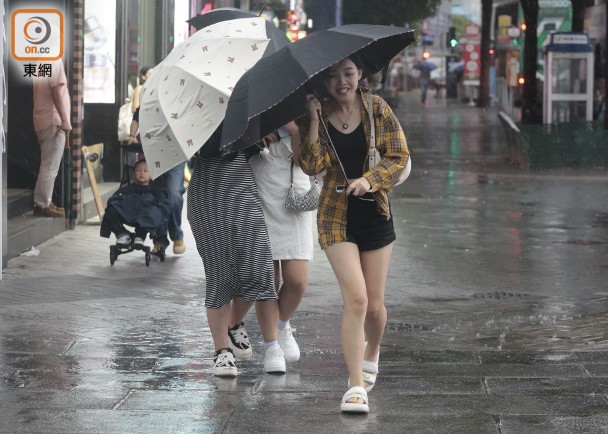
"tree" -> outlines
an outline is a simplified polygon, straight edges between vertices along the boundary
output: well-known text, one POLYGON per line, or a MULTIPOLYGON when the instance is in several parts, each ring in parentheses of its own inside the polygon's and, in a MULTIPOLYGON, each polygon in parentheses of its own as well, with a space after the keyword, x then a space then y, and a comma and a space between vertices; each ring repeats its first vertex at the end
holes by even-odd
POLYGON ((593 6, 594 2, 593 0, 571 0, 572 6, 572 13, 573 17, 572 22, 572 32, 584 32, 584 27, 585 9, 590 6, 593 6))
POLYGON ((480 63, 480 88, 479 93, 478 106, 483 108, 489 105, 490 94, 489 72, 490 56, 489 51, 490 47, 492 7, 492 0, 481 0, 482 11, 481 26, 481 33, 480 52, 481 56, 480 63))
MULTIPOLYGON (((604 128, 608 130, 608 109, 606 106, 608 103, 608 79, 605 80, 604 93, 604 128)), ((608 78, 608 60, 604 64, 604 77, 608 78)), ((608 47, 608 32, 605 32, 605 47, 608 47)), ((608 13, 605 13, 605 25, 608 29, 608 13)), ((607 11, 608 9, 608 5, 606 5, 607 11)))
POLYGON ((538 99, 538 94, 536 74, 537 70, 537 46, 538 40, 537 31, 539 8, 539 0, 520 0, 523 11, 526 30, 524 37, 524 51, 523 55, 524 69, 524 80, 522 100, 522 123, 529 124, 542 123, 542 105, 538 99))
POLYGON ((426 18, 434 15, 437 8, 442 0, 384 0, 380 1, 360 0, 342 0, 342 12, 344 24, 354 24, 352 23, 391 25, 402 26, 406 23, 411 23, 418 22, 426 18))

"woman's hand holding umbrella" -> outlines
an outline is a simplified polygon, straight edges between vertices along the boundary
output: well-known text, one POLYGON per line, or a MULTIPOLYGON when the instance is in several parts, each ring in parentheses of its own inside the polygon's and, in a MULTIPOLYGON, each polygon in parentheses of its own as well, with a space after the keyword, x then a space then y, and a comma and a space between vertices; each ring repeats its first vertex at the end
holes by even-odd
POLYGON ((318 125, 321 118, 322 108, 320 101, 312 94, 307 94, 306 99, 306 108, 309 119, 309 123, 308 136, 310 142, 316 142, 319 140, 318 131, 318 125))

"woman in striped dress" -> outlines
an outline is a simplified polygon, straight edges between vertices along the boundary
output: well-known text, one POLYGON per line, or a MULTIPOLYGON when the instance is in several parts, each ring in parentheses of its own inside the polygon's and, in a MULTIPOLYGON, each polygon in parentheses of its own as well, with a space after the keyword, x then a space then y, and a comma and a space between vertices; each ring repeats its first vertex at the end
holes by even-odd
POLYGON ((220 158, 218 150, 220 136, 217 132, 194 158, 194 167, 188 189, 187 214, 204 267, 206 278, 206 291, 205 304, 207 316, 215 347, 214 376, 237 376, 235 357, 246 359, 251 358, 252 350, 244 325, 243 319, 255 301, 264 301, 256 304, 258 321, 264 340, 264 372, 285 373, 285 361, 283 352, 278 344, 278 297, 274 285, 272 255, 260 200, 251 168, 244 153, 240 152, 232 161, 220 158))

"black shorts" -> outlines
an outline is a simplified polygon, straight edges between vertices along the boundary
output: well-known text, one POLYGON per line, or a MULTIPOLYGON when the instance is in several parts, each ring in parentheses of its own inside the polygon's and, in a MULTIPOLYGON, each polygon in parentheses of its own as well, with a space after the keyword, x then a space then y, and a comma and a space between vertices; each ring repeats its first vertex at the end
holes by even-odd
MULTIPOLYGON (((353 196, 348 196, 346 236, 346 241, 356 244, 361 252, 379 249, 388 245, 395 241, 396 237, 394 229, 392 217, 388 220, 376 210, 376 201, 362 200, 353 196)), ((365 194, 362 198, 371 198, 371 194, 365 194)))

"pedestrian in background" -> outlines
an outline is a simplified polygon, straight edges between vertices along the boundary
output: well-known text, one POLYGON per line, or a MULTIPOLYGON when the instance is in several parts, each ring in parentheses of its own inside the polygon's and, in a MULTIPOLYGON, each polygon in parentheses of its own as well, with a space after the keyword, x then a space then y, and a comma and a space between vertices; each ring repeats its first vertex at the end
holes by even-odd
POLYGON ((358 84, 362 77, 362 68, 357 58, 351 57, 340 62, 321 74, 329 97, 322 105, 312 94, 307 97, 308 118, 303 121, 304 136, 301 159, 303 171, 311 175, 327 170, 319 202, 317 221, 320 246, 325 252, 336 276, 342 292, 343 306, 341 329, 342 350, 349 374, 348 390, 343 396, 340 407, 342 411, 368 413, 369 409, 367 392, 374 386, 378 372, 380 345, 387 319, 387 313, 384 303, 384 292, 395 236, 388 194, 406 166, 409 155, 404 134, 396 117, 386 102, 378 96, 371 97, 377 135, 375 144, 382 157, 381 162, 371 169, 366 165, 370 136, 370 123, 367 111, 370 95, 367 90, 359 89, 358 84), (333 155, 327 144, 330 138, 338 155, 333 155), (319 115, 328 125, 328 137, 320 121, 319 115), (345 179, 337 157, 342 162, 347 179, 345 179))
POLYGON ((139 108, 140 104, 140 93, 144 83, 151 75, 153 71, 154 67, 146 65, 140 69, 138 78, 139 84, 135 88, 133 92, 132 105, 132 111, 135 112, 135 110, 139 108))
POLYGON ((415 64, 413 68, 420 71, 419 79, 419 83, 421 90, 421 103, 426 104, 428 94, 428 90, 430 86, 431 82, 431 71, 436 69, 436 65, 430 62, 425 59, 415 64))
POLYGON ((269 237, 274 265, 275 286, 279 296, 279 305, 278 342, 284 352, 286 361, 297 361, 300 357, 300 349, 293 335, 294 330, 289 322, 301 302, 307 286, 309 260, 313 258, 312 212, 294 212, 287 209, 285 203, 289 188, 292 184, 297 192, 304 194, 311 188, 310 178, 300 169, 300 145, 299 128, 295 122, 290 122, 275 133, 271 133, 263 139, 263 144, 268 152, 251 156, 250 161, 258 188, 269 237))
POLYGON ((51 72, 49 76, 34 78, 33 87, 33 121, 41 152, 41 161, 34 191, 34 204, 33 215, 37 217, 63 217, 65 212, 63 208, 56 205, 52 202, 52 196, 55 180, 59 170, 64 150, 70 147, 67 137, 72 128, 70 120, 70 99, 67 87, 67 81, 62 59, 51 63, 51 72))
POLYGON ((278 343, 279 304, 274 281, 271 249, 259 195, 252 170, 245 154, 241 151, 232 159, 222 159, 219 154, 221 131, 220 126, 199 152, 193 158, 194 166, 188 189, 187 213, 198 250, 203 262, 206 279, 205 307, 215 349, 213 373, 217 376, 235 377, 238 373, 235 357, 248 360, 252 355, 252 349, 243 319, 255 302, 258 321, 264 341, 264 371, 271 373, 286 373, 284 353, 278 343))

